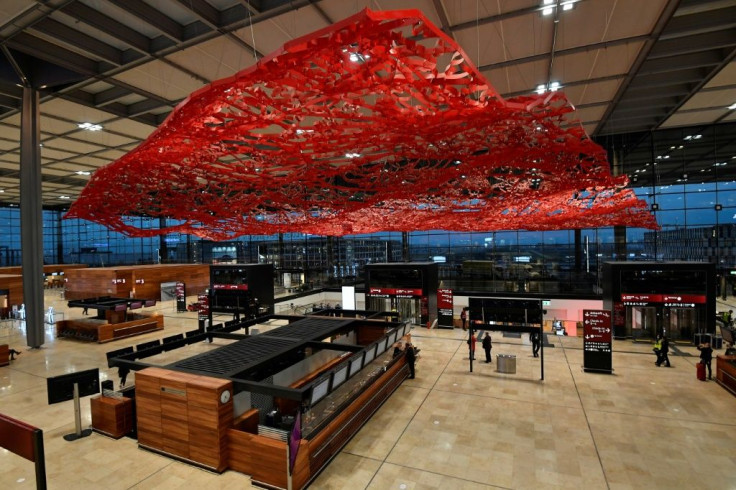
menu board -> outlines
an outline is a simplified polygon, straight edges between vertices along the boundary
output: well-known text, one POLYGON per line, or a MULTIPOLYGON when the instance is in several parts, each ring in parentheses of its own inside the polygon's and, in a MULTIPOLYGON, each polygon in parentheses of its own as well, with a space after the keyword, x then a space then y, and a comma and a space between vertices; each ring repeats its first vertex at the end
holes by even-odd
POLYGON ((606 310, 583 310, 584 350, 584 371, 612 372, 612 316, 610 311, 606 310))
POLYGON ((205 321, 209 319, 209 296, 206 294, 199 294, 198 297, 198 319, 201 321, 205 321))
POLYGON ((175 287, 175 295, 177 308, 177 312, 187 312, 186 298, 186 294, 185 283, 181 282, 176 282, 175 287))
POLYGON ((453 328, 453 289, 437 289, 437 296, 438 318, 438 327, 444 327, 453 328))

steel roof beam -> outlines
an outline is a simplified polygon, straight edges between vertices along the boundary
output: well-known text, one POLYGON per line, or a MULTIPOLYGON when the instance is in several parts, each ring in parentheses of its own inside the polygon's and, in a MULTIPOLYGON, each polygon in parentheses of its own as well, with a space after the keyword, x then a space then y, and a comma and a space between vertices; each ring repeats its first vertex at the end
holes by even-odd
POLYGON ((180 42, 184 40, 184 26, 183 26, 157 9, 146 3, 141 0, 107 0, 111 3, 161 31, 167 37, 176 42, 180 42))
POLYGON ((94 95, 93 102, 96 107, 102 107, 111 103, 115 102, 121 98, 131 94, 131 92, 126 88, 117 86, 113 86, 112 88, 105 90, 94 95))
MULTIPOLYGON (((555 51, 555 57, 561 57, 599 49, 605 49, 616 46, 645 41, 650 39, 650 35, 640 35, 626 38, 623 38, 578 46, 570 48, 555 51)), ((480 70, 503 68, 517 65, 549 59, 549 53, 539 54, 515 59, 502 62, 488 64, 479 67, 480 70)))
POLYGON ((730 29, 726 30, 706 33, 683 38, 676 38, 659 41, 652 49, 648 59, 654 59, 685 55, 711 50, 725 48, 731 48, 736 46, 736 29, 730 29))
POLYGON ((599 124, 595 130, 594 135, 600 134, 603 129, 607 126, 607 122, 614 112, 617 105, 627 91, 630 84, 638 75, 641 67, 647 59, 649 54, 662 33, 672 18, 681 0, 668 0, 661 13, 659 18, 651 32, 651 37, 647 40, 629 69, 626 76, 613 98, 609 107, 602 116, 599 124))
POLYGON ((677 71, 692 68, 712 67, 720 64, 724 57, 722 50, 712 50, 709 51, 684 55, 671 58, 660 58, 652 60, 648 60, 642 64, 639 74, 644 75, 677 71))
POLYGON ((734 28, 736 27, 736 7, 716 9, 687 15, 674 16, 671 20, 662 34, 659 40, 666 40, 679 37, 690 36, 710 32, 734 28))
POLYGON ((82 3, 73 3, 64 8, 62 12, 111 36, 123 41, 130 46, 144 53, 149 53, 151 40, 146 36, 132 29, 110 17, 82 3))
POLYGON ((101 59, 109 62, 117 66, 123 65, 123 52, 116 48, 98 40, 93 37, 76 30, 62 23, 50 18, 46 18, 35 24, 32 29, 42 34, 50 36, 70 46, 72 46, 89 53, 101 59))

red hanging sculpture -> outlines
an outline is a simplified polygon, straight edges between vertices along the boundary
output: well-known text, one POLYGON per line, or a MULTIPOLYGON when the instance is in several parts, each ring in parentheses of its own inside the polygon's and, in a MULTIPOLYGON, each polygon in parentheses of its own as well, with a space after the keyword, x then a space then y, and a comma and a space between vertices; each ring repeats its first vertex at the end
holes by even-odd
POLYGON ((567 119, 573 108, 560 92, 504 100, 497 94, 457 44, 416 10, 376 12, 365 10, 348 19, 291 42, 248 69, 204 87, 183 101, 144 143, 120 159, 97 171, 65 217, 91 220, 133 237, 180 231, 220 241, 245 234, 296 232, 323 235, 344 235, 383 231, 444 230, 465 231, 570 229, 622 225, 655 229, 657 225, 646 204, 626 187, 627 177, 611 177, 605 151, 587 136, 580 125, 567 119), (172 217, 178 224, 162 229, 142 229, 132 226, 130 216, 172 217))

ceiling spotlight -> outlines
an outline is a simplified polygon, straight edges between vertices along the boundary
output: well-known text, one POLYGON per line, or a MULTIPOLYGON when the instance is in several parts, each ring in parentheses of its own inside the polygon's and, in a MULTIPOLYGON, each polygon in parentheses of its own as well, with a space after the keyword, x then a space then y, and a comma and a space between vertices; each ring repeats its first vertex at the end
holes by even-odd
POLYGON ((729 106, 728 107, 729 110, 736 110, 736 103, 733 104, 729 106))
POLYGON ((361 154, 357 153, 346 153, 345 156, 347 158, 352 159, 361 157, 361 154))
POLYGON ((99 131, 103 129, 104 128, 100 125, 87 122, 81 123, 77 126, 81 129, 91 131, 99 131))
POLYGON ((59 195, 59 199, 68 200, 70 199, 70 197, 65 195, 61 195, 60 197, 59 195))
POLYGON ((563 11, 568 11, 572 9, 573 7, 573 3, 571 2, 562 5, 563 11))
POLYGON ((6 191, 4 189, 0 189, 0 193, 4 193, 6 191))
POLYGON ((81 170, 74 172, 78 175, 90 175, 90 172, 88 171, 84 171, 81 170))
POLYGON ((555 91, 559 89, 560 87, 560 83, 558 82, 551 82, 549 86, 549 90, 551 91, 555 91))
POLYGON ((537 94, 541 94, 544 93, 546 88, 544 84, 541 84, 537 86, 536 91, 537 94))
POLYGON ((697 140, 702 138, 702 134, 697 134, 692 136, 692 139, 697 140))
POLYGON ((551 15, 554 11, 554 9, 550 7, 549 7, 542 9, 542 15, 546 16, 551 15))

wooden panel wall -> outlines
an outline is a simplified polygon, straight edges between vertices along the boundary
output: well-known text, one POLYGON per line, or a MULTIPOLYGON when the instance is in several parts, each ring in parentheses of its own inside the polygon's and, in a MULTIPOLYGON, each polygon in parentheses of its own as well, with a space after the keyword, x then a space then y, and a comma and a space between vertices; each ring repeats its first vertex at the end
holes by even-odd
POLYGON ((226 389, 232 390, 232 383, 225 380, 155 368, 148 368, 136 373, 136 401, 139 444, 148 448, 157 450, 195 462, 217 471, 225 471, 228 463, 228 444, 227 431, 233 424, 233 401, 224 404, 220 402, 220 394, 226 389))
MULTIPOLYGON (((85 264, 47 264, 43 266, 43 272, 47 274, 63 272, 65 275, 68 270, 84 268, 89 266, 85 264)), ((0 274, 22 275, 22 266, 10 266, 8 267, 0 267, 0 274)))
POLYGON ((17 305, 19 306, 24 303, 22 275, 0 274, 0 289, 4 290, 8 290, 8 309, 12 308, 12 305, 17 305))
POLYGON ((356 340, 358 344, 364 346, 370 344, 370 343, 383 337, 387 330, 385 326, 377 325, 362 325, 357 331, 357 336, 356 340))
POLYGON ((118 297, 130 297, 130 292, 134 291, 134 297, 139 298, 160 300, 160 283, 180 281, 186 284, 187 294, 194 295, 199 294, 209 287, 209 265, 199 264, 163 264, 161 265, 148 265, 94 268, 71 270, 66 274, 66 300, 84 299, 108 295, 118 297), (114 279, 125 279, 124 283, 113 283, 114 279))
MULTIPOLYGON (((228 431, 229 451, 229 468, 249 475, 255 481, 279 488, 287 488, 286 443, 254 434, 231 429, 228 431)), ((303 488, 310 476, 308 446, 307 441, 301 440, 292 480, 294 489, 303 488)))

